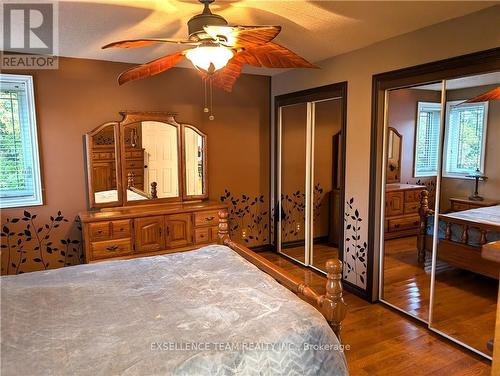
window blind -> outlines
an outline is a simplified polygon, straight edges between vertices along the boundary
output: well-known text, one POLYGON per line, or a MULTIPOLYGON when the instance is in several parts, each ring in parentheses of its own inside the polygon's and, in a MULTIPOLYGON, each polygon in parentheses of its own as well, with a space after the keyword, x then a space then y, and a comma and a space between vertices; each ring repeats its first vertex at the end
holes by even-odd
POLYGON ((482 164, 484 152, 483 148, 486 123, 486 118, 485 116, 487 103, 475 103, 469 104, 449 105, 447 130, 445 174, 450 175, 466 175, 472 173, 478 168, 481 172, 483 168, 482 164))
POLYGON ((36 127, 34 123, 34 110, 32 104, 31 81, 23 78, 27 76, 8 75, 2 74, 0 85, 0 197, 1 207, 11 207, 41 204, 41 189, 39 169, 36 127))
POLYGON ((437 175, 439 144, 440 116, 440 103, 431 103, 419 102, 418 107, 417 130, 415 144, 415 157, 414 176, 418 177, 433 176, 437 175))

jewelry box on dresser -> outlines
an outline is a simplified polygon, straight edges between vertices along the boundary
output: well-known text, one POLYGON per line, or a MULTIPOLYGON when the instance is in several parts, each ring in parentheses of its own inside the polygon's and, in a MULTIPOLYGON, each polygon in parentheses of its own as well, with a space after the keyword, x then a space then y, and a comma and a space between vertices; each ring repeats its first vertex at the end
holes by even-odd
POLYGON ((79 214, 83 232, 85 263, 105 260, 131 258, 183 251, 217 242, 218 211, 228 211, 224 204, 208 200, 207 151, 207 135, 192 125, 177 123, 173 114, 158 112, 122 112, 123 119, 119 122, 108 122, 96 128, 86 135, 88 195, 90 210, 79 214))

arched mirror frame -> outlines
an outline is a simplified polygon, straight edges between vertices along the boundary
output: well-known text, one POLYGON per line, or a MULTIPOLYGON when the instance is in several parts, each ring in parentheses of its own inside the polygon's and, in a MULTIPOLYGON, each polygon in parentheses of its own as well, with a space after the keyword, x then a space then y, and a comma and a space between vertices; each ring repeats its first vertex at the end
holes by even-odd
POLYGON ((184 184, 182 176, 182 170, 184 163, 184 159, 182 155, 181 139, 182 127, 175 119, 175 113, 155 112, 120 112, 123 118, 119 123, 119 133, 121 168, 122 194, 123 202, 124 206, 132 206, 156 203, 160 203, 179 202, 183 200, 184 184), (149 199, 133 201, 128 201, 127 197, 124 193, 128 188, 129 183, 126 171, 125 159, 126 155, 125 131, 125 127, 129 126, 136 123, 146 122, 144 121, 155 121, 164 123, 176 127, 177 131, 177 152, 178 190, 179 194, 177 197, 159 198, 155 198, 152 192, 152 186, 148 187, 144 186, 144 192, 153 197, 149 199))
MULTIPOLYGON (((403 137, 400 132, 393 127, 388 127, 388 133, 387 131, 388 137, 387 144, 388 150, 390 146, 393 150, 393 145, 389 145, 391 139, 389 136, 389 132, 393 132, 395 136, 399 137, 399 153, 397 161, 397 169, 399 170, 397 174, 396 175, 396 179, 387 179, 386 183, 388 184, 393 183, 400 183, 401 177, 401 169, 402 155, 403 137)), ((387 160, 387 165, 389 162, 389 157, 387 160)), ((390 158, 393 159, 395 158, 390 158)))
POLYGON ((89 206, 92 208, 101 208, 122 206, 123 202, 122 193, 123 193, 121 175, 121 158, 119 158, 121 153, 120 148, 119 122, 107 122, 97 127, 90 132, 87 133, 85 137, 86 142, 87 162, 87 172, 88 196, 89 206), (96 203, 94 188, 94 177, 93 168, 94 162, 93 157, 94 141, 94 137, 109 126, 113 127, 115 145, 114 150, 115 169, 116 177, 117 201, 101 203, 96 203))
MULTIPOLYGON (((97 127, 86 134, 87 170, 88 182, 88 193, 89 205, 91 209, 111 208, 121 206, 128 206, 145 205, 162 203, 190 201, 198 201, 208 198, 208 151, 208 136, 193 125, 180 123, 175 120, 176 113, 166 112, 147 112, 125 111, 120 113, 123 119, 118 122, 107 122, 97 127), (125 134, 124 130, 126 126, 145 121, 156 121, 165 123, 177 127, 178 179, 179 194, 177 197, 163 198, 156 198, 145 200, 129 201, 124 197, 128 184, 128 177, 126 172, 125 157, 125 134), (117 192, 118 200, 116 201, 96 204, 93 186, 92 157, 93 137, 111 124, 114 128, 115 142, 115 158, 116 170, 117 192), (203 194, 199 195, 186 195, 185 182, 186 176, 184 134, 186 128, 191 129, 201 136, 203 140, 203 194)), ((151 194, 151 187, 144 187, 144 192, 151 194)))
POLYGON ((207 160, 208 136, 204 133, 194 126, 189 124, 182 124, 181 131, 181 142, 182 166, 182 178, 183 184, 182 197, 184 201, 197 200, 204 199, 208 198, 208 165, 207 160), (203 161, 203 193, 200 195, 187 195, 186 180, 187 179, 186 172, 186 165, 185 161, 186 157, 185 138, 185 128, 189 128, 202 137, 203 143, 202 151, 203 161))

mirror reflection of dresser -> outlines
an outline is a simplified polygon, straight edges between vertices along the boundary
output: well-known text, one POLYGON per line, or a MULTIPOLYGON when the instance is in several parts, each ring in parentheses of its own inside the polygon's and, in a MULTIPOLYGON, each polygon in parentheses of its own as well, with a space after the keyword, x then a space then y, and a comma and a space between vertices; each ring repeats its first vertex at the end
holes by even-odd
POLYGON ((208 201, 207 146, 207 135, 193 125, 178 123, 172 113, 152 112, 123 112, 121 122, 107 122, 86 134, 88 199, 91 211, 80 213, 85 246, 85 262, 92 262, 120 258, 129 258, 188 250, 217 241, 218 210, 227 210, 224 204, 208 201))

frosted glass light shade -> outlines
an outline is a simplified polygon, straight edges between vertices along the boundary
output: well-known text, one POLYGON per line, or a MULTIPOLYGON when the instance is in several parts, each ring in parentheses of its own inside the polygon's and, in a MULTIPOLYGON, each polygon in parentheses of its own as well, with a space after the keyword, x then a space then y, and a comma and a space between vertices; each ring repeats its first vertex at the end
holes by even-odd
POLYGON ((222 69, 233 56, 233 52, 231 49, 221 46, 201 46, 196 48, 188 50, 186 53, 186 57, 198 68, 207 71, 209 70, 210 64, 213 64, 215 70, 222 69))

